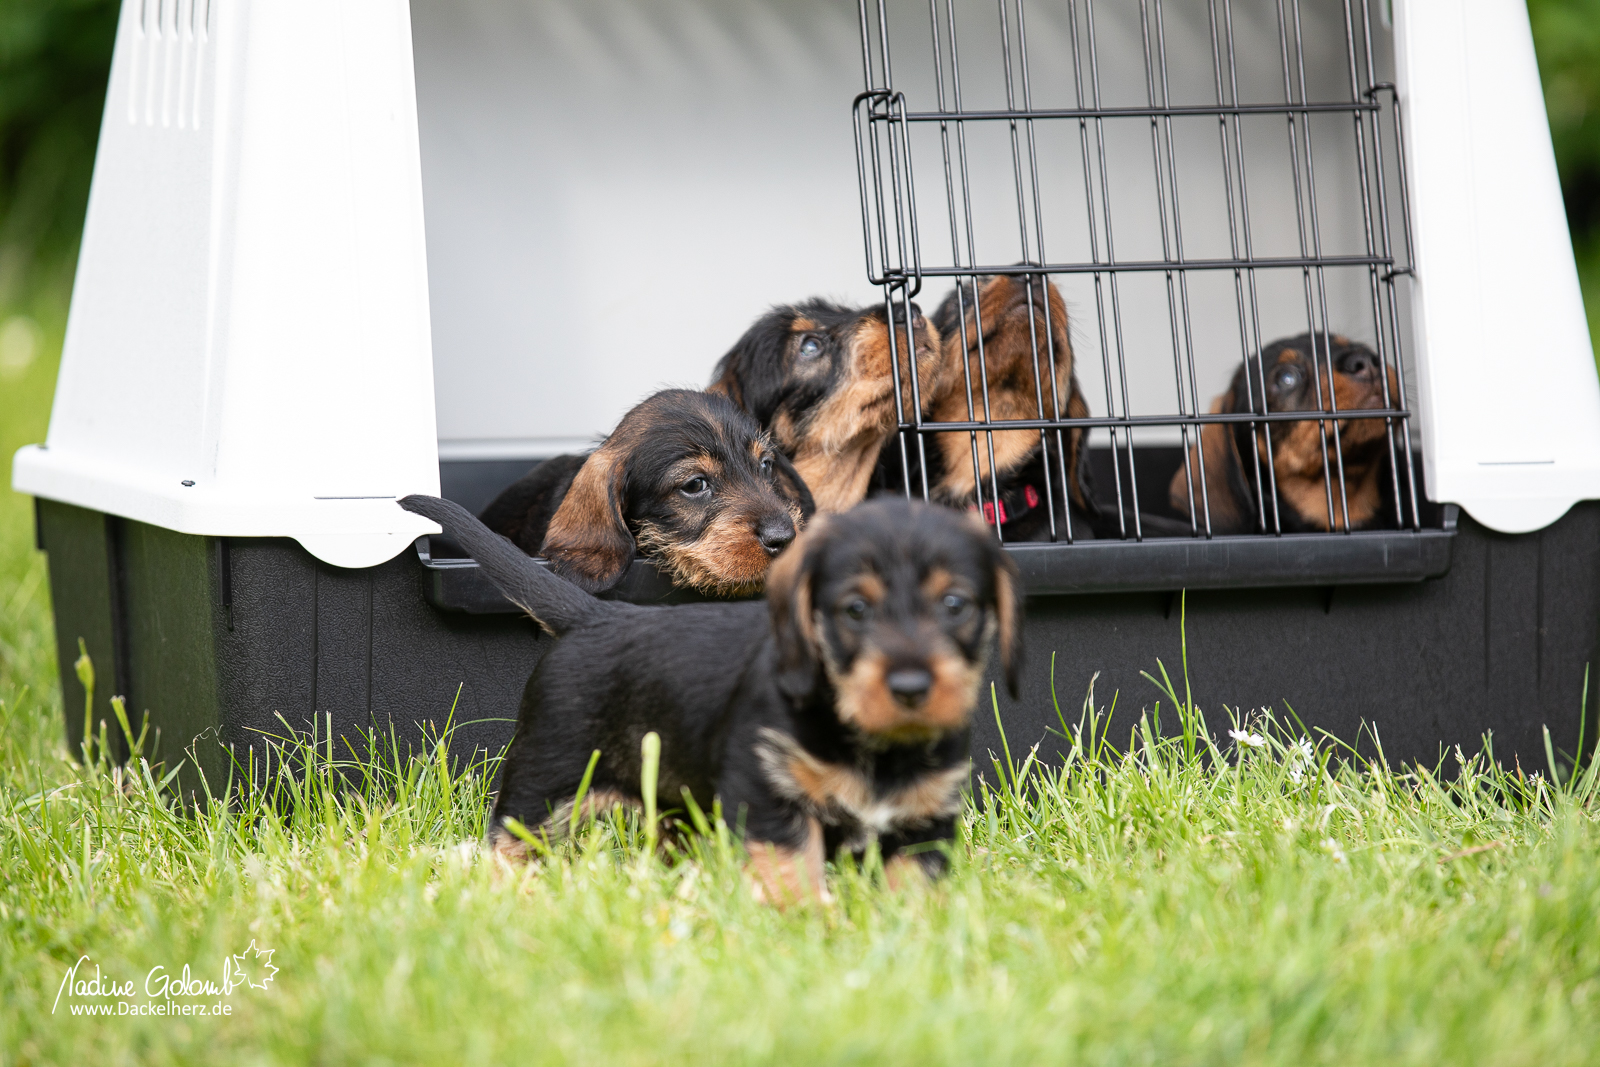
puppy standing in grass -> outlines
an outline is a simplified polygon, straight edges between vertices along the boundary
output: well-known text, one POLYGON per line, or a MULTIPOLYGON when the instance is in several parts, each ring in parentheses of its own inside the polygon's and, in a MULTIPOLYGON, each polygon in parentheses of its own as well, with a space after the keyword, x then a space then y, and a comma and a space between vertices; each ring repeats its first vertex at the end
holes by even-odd
POLYGON ((727 396, 772 433, 810 487, 820 511, 841 512, 864 499, 884 442, 891 438, 899 421, 913 419, 915 391, 908 368, 915 359, 923 414, 933 396, 943 389, 950 369, 940 350, 940 336, 914 303, 909 306, 909 330, 903 306, 895 306, 895 336, 892 348, 889 318, 881 304, 857 309, 815 299, 776 307, 756 322, 719 362, 709 391, 727 396), (895 411, 895 377, 898 372, 901 410, 895 411))
POLYGON ((640 801, 641 739, 652 730, 662 738, 657 805, 677 808, 686 790, 703 809, 719 796, 730 820, 743 827, 755 883, 766 898, 777 902, 822 894, 823 858, 842 848, 859 854, 876 839, 890 873, 941 873, 969 770, 969 726, 992 639, 997 635, 1008 686, 1016 691, 1019 604, 1013 563, 981 526, 951 511, 895 500, 874 501, 843 515, 819 517, 775 564, 768 580, 768 601, 647 607, 595 599, 541 567, 454 503, 410 495, 400 505, 437 522, 468 551, 503 593, 559 639, 528 680, 489 830, 489 844, 506 857, 522 857, 525 844, 504 825, 507 817, 554 838, 566 831, 590 752, 602 752, 583 803, 586 814, 640 801))
POLYGON ((770 560, 788 545, 815 509, 811 495, 793 466, 753 420, 724 397, 688 390, 663 390, 632 408, 596 452, 548 459, 500 494, 483 512, 482 521, 530 555, 548 556, 558 573, 592 593, 616 585, 639 550, 654 557, 677 583, 711 594, 734 595, 760 591, 770 560))

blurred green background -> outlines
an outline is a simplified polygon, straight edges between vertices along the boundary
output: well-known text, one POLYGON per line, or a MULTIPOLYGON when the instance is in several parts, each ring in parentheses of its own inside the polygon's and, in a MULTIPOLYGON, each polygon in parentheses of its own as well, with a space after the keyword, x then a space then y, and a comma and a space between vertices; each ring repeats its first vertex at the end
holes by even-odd
MULTIPOLYGON (((0 404, 0 522, 20 505, 9 499, 9 460, 16 446, 43 436, 85 206, 118 5, 115 0, 0 0, 0 392, 10 393, 10 403, 0 404)), ((1554 142, 1593 334, 1600 335, 1600 75, 1600 0, 1532 0, 1530 8, 1554 142)))

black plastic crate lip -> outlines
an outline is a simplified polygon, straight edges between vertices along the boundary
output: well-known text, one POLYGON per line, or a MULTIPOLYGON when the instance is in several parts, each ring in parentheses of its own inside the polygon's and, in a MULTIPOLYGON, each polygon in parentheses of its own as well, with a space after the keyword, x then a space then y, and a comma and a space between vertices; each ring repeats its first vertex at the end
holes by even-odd
MULTIPOLYGON (((432 558, 426 537, 417 541, 417 555, 425 569, 424 596, 432 606, 443 611, 473 614, 523 614, 523 610, 503 597, 482 573, 476 560, 461 558, 432 558)), ((601 595, 603 599, 613 599, 643 604, 699 602, 712 599, 692 591, 678 588, 648 560, 636 559, 618 585, 601 595)), ((536 558, 535 563, 548 567, 548 560, 536 558)))
POLYGON ((1252 536, 1153 539, 1141 542, 1087 541, 1069 546, 1030 544, 1007 547, 1019 568, 1023 587, 1030 596, 1209 589, 1409 583, 1442 576, 1450 569, 1454 528, 1338 534, 1295 534, 1276 537, 1252 536))
MULTIPOLYGON (((1037 596, 1212 589, 1410 583, 1443 576, 1450 568, 1458 509, 1446 505, 1440 527, 1415 531, 1380 531, 1343 534, 1293 534, 1271 537, 1258 535, 1205 538, 1164 538, 1141 541, 1084 541, 1073 544, 1025 544, 1006 547, 1017 564, 1026 595, 1037 596)), ((425 569, 425 598, 438 610, 472 614, 521 614, 522 610, 501 596, 471 559, 431 559, 424 539, 418 542, 418 556, 425 569)), ((620 584, 604 596, 636 603, 683 603, 711 599, 673 586, 649 561, 636 559, 620 584)))

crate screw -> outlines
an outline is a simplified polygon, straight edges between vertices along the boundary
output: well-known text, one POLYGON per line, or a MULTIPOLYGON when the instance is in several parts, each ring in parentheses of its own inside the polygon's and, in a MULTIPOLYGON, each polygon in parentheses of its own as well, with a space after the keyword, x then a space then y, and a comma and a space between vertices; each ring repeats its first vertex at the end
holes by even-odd
POLYGON ((196 484, 195 481, 186 479, 181 482, 181 485, 185 487, 192 487, 196 484))

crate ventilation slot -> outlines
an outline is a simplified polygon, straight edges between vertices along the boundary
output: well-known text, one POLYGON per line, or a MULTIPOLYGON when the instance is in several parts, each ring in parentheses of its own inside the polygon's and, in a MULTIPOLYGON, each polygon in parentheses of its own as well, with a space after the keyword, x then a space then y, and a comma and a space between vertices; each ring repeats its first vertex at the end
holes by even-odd
POLYGON ((135 32, 131 35, 130 62, 128 66, 128 120, 131 125, 196 130, 200 129, 203 82, 210 34, 211 0, 144 0, 137 16, 135 32))

